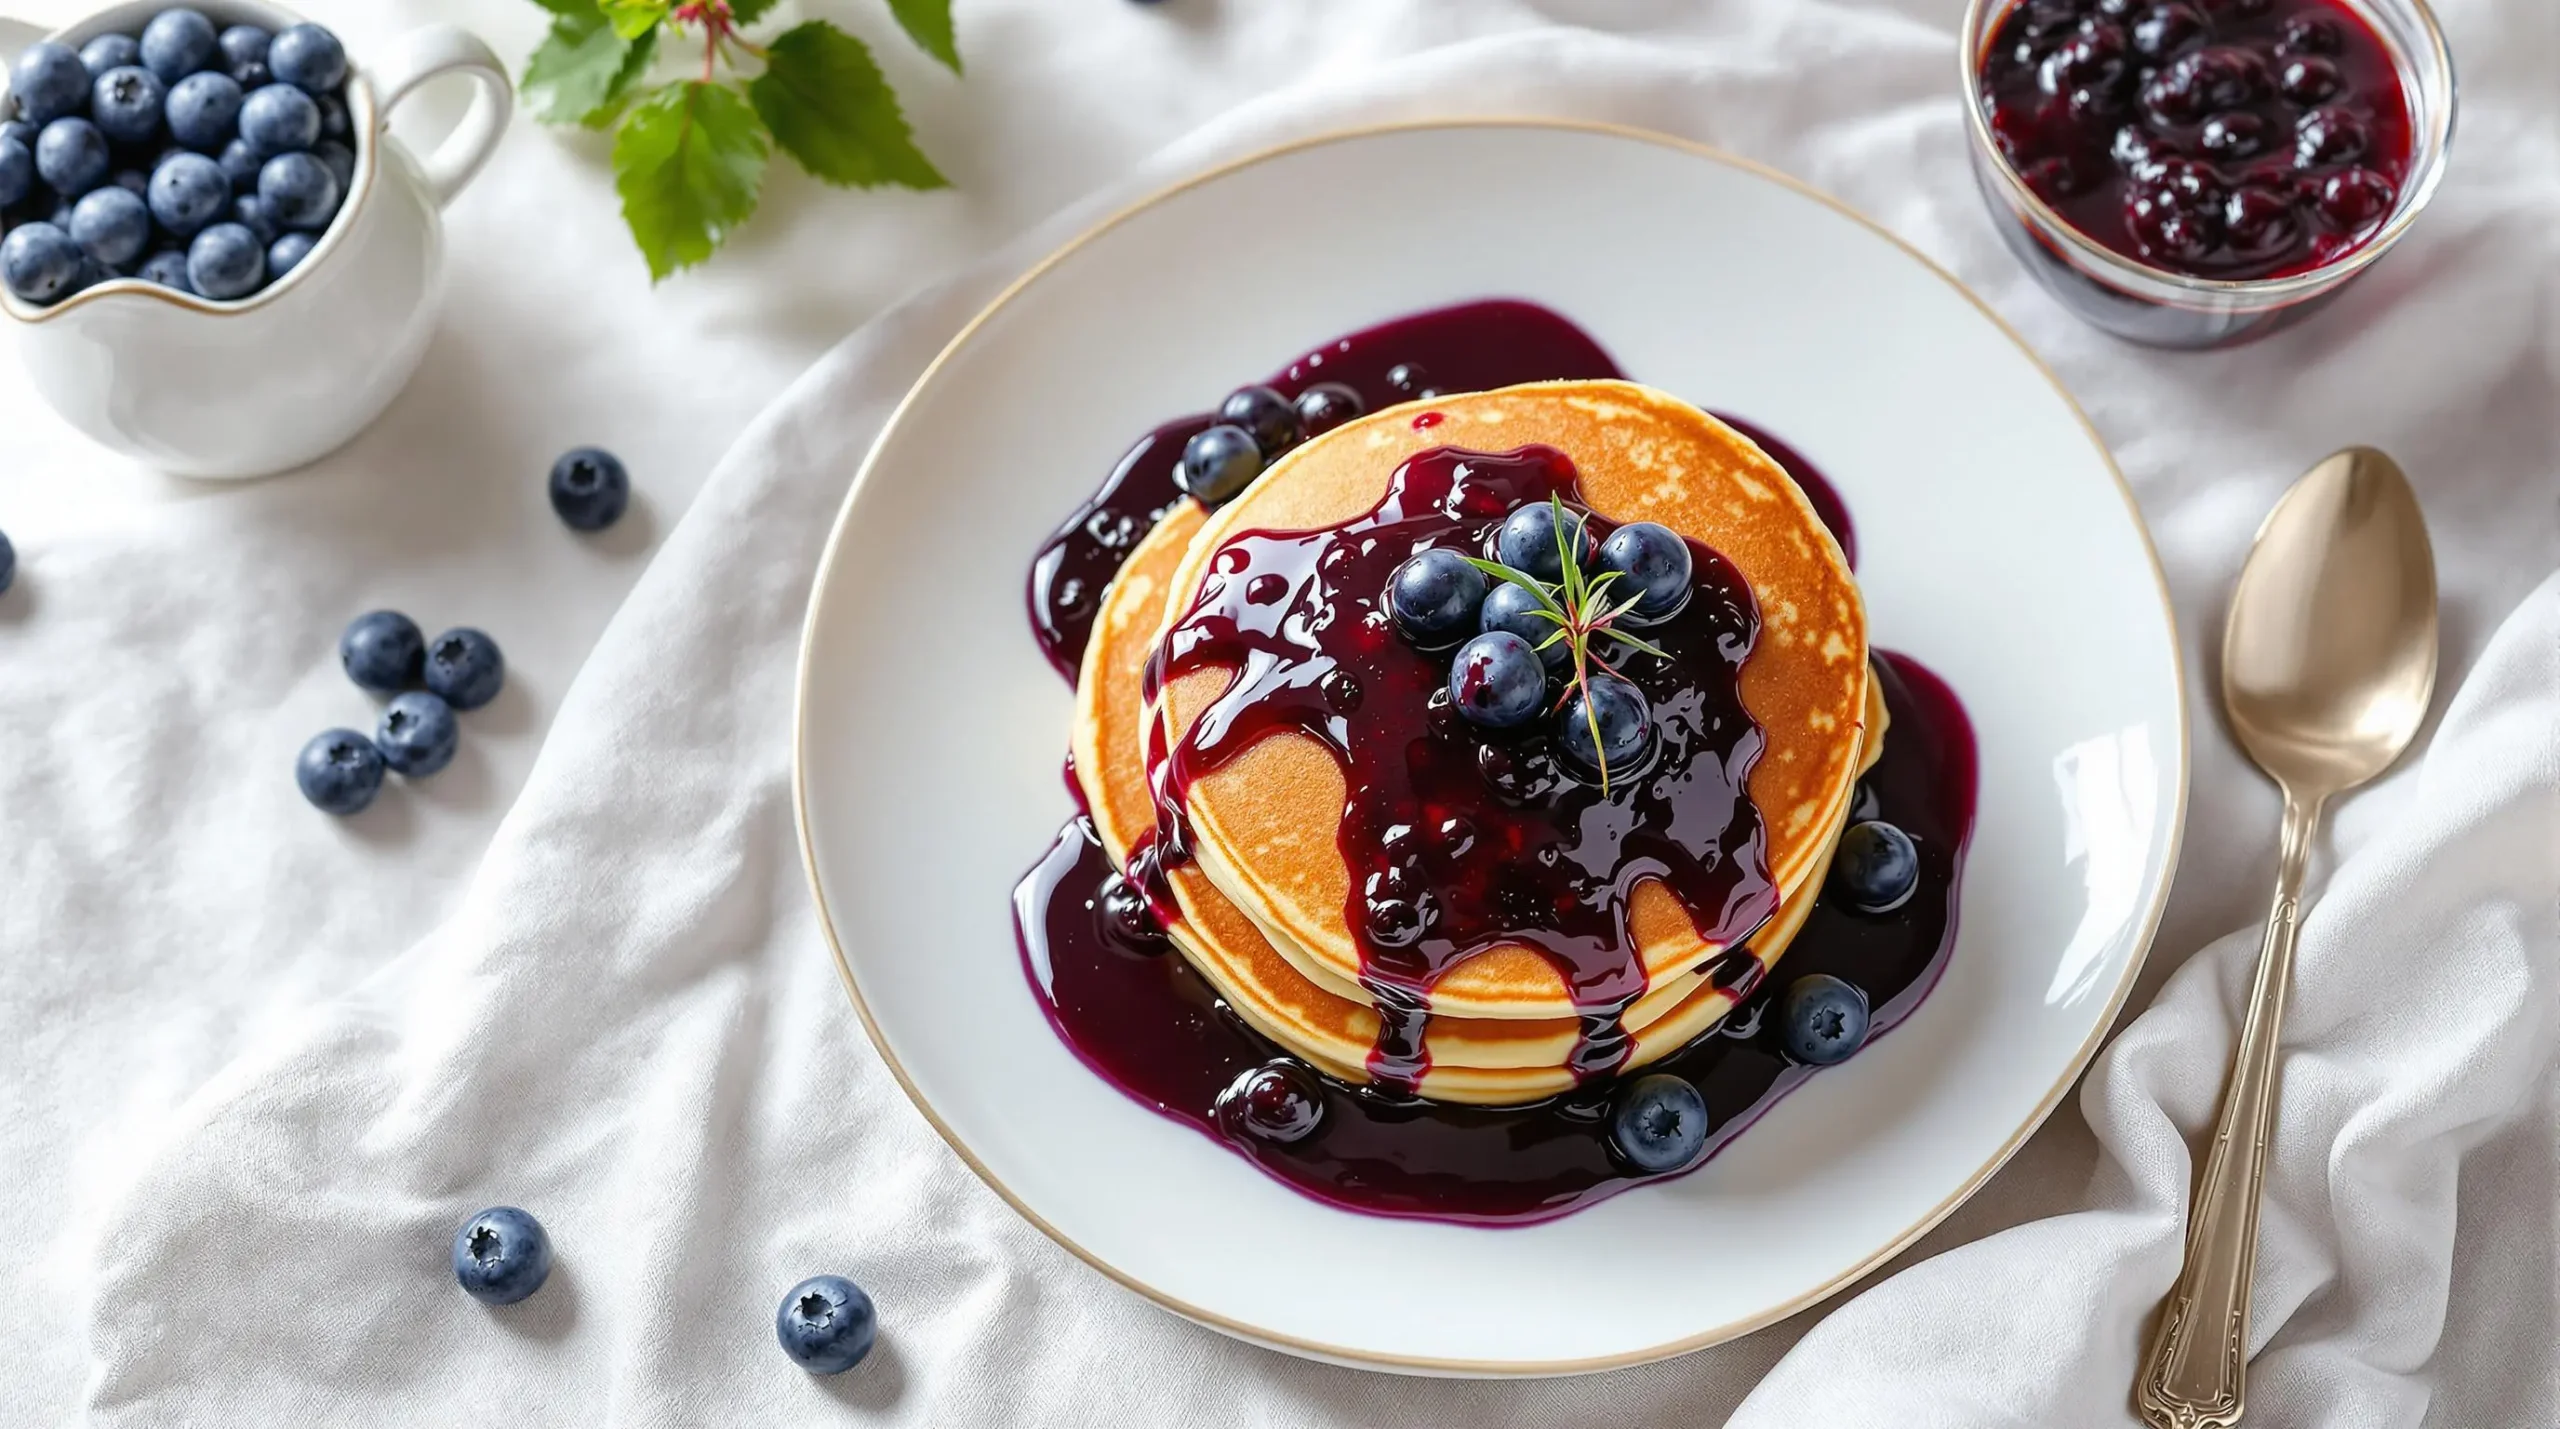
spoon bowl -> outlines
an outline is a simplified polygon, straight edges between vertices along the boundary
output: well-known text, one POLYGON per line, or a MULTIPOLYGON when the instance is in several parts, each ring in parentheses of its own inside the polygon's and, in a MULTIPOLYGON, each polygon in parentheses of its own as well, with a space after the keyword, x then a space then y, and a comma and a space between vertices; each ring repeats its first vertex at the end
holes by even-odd
POLYGON ((2324 459, 2290 489, 2262 524, 2231 601, 2223 649, 2224 704, 2233 733, 2253 761, 2298 795, 2330 794, 2364 783, 2387 768, 2410 743, 2430 703, 2437 662, 2437 596, 2431 550, 2414 494, 2396 463, 2381 451, 2356 446, 2324 459))

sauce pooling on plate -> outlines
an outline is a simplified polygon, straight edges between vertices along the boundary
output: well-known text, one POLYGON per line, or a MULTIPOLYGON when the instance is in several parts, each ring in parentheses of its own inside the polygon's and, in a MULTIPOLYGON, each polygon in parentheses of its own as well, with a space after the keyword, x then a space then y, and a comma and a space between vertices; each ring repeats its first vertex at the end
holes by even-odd
MULTIPOLYGON (((1357 1087, 1315 1075, 1251 1028, 1157 932, 1132 925, 1125 882, 1080 812, 1018 886, 1014 911, 1025 971, 1044 1012, 1075 1055, 1134 1099, 1223 1143, 1293 1188, 1335 1205, 1370 1213, 1497 1225, 1549 1220, 1645 1180, 1612 1151, 1609 1124, 1625 953, 1596 932, 1611 915, 1603 878, 1588 878, 1583 909, 1540 945, 1587 1009, 1574 1067, 1589 1079, 1573 1091, 1525 1106, 1467 1106, 1395 1094, 1420 1068, 1419 1037, 1386 1028, 1370 1067, 1382 1086, 1357 1087), (1286 1140, 1250 1134, 1219 1106, 1241 1075, 1277 1063, 1288 1066, 1279 1113, 1313 1129, 1286 1140)), ((1908 657, 1879 652, 1874 663, 1892 728, 1879 763, 1860 780, 1850 817, 1889 820, 1913 836, 1921 864, 1916 890, 1888 914, 1863 914, 1821 899, 1787 948, 1783 976, 1761 987, 1759 961, 1735 948, 1707 970, 1737 1001, 1719 1026, 1643 1069, 1686 1078, 1705 1099, 1711 1129, 1700 1165, 1813 1070, 1785 1053, 1775 1002, 1798 976, 1825 972, 1862 990, 1873 1007, 1871 1036, 1901 1022, 1935 983, 1954 935, 1956 886, 1973 819, 1975 766, 1971 727, 1951 690, 1908 657)), ((1317 382, 1344 382, 1372 409, 1416 397, 1555 379, 1618 376, 1607 354, 1563 317, 1524 302, 1484 302, 1417 314, 1322 345, 1285 369, 1271 384, 1292 399, 1317 382)), ((1203 413, 1148 432, 1036 556, 1029 587, 1032 629, 1046 657, 1072 681, 1105 585, 1158 518, 1181 498, 1173 480, 1183 443, 1217 419, 1203 413)), ((1500 455, 1434 451, 1414 458, 1400 484, 1455 489, 1468 481, 1570 492, 1573 473, 1560 454, 1533 449, 1500 455)), ((1683 642, 1744 659, 1757 611, 1737 576, 1720 592, 1713 554, 1693 545, 1704 599, 1683 642)), ((1465 939, 1380 947, 1371 992, 1388 1006, 1399 983, 1423 986, 1465 939)), ((1852 557, 1847 511, 1821 475, 1775 436, 1727 418, 1791 473, 1852 557)), ((1740 933, 1757 921, 1748 869, 1696 886, 1693 907, 1722 906, 1740 933)), ((1247 706, 1303 730, 1324 725, 1325 681, 1310 679, 1310 698, 1247 706)), ((1735 735, 1700 745, 1736 792, 1749 767, 1735 735)), ((1413 797, 1435 774, 1377 760, 1367 775, 1413 797)), ((1387 842, 1382 824, 1342 834, 1356 871, 1387 842)), ((1368 914, 1366 880, 1355 876, 1349 918, 1355 931, 1368 914)), ((1423 722, 1425 702, 1363 685, 1356 699, 1395 698, 1423 722)), ((1346 593, 1381 589, 1384 567, 1372 578, 1336 583, 1346 593)), ((1757 821, 1749 799, 1735 794, 1732 819, 1757 821)), ((1678 700, 1666 673, 1654 707, 1678 700)))

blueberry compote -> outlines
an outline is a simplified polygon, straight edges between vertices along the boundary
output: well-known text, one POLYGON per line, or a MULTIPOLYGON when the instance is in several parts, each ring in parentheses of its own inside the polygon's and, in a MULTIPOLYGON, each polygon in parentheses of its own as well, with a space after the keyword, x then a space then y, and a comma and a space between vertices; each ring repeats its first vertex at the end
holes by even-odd
MULTIPOLYGON (((1415 648, 1395 627, 1384 597, 1392 571, 1422 549, 1485 553, 1506 516, 1559 499, 1580 510, 1578 476, 1562 451, 1531 446, 1501 455, 1439 447, 1406 460, 1371 513, 1323 531, 1239 533, 1216 554, 1191 610, 1173 625, 1146 672, 1150 691, 1195 669, 1239 672, 1178 743, 1151 758, 1162 860, 1185 853, 1184 811, 1193 781, 1277 730, 1293 730, 1329 746, 1344 768, 1347 799, 1336 840, 1351 873, 1345 919, 1360 954, 1362 980, 1386 1023, 1367 1070, 1389 1092, 1412 1093, 1429 1064, 1422 1042, 1428 989, 1451 967, 1498 944, 1517 942, 1537 950, 1562 976, 1583 1025, 1571 1065, 1584 1078, 1615 1072, 1630 1048, 1619 1017, 1647 985, 1628 920, 1633 884, 1653 877, 1679 898, 1702 935, 1720 946, 1739 943, 1777 907, 1758 812, 1743 788, 1765 740, 1739 699, 1737 675, 1759 631, 1759 610, 1741 576, 1719 555, 1692 542, 1693 590, 1679 611, 1642 633, 1669 658, 1630 652, 1615 661, 1651 704, 1655 733, 1649 757, 1610 786, 1566 771, 1544 727, 1498 732, 1466 726, 1446 698, 1447 659, 1415 648)), ((1590 541, 1603 541, 1615 524, 1586 513, 1590 541)))
POLYGON ((1981 59, 1982 101, 1994 139, 2013 168, 2065 221, 2098 244, 2150 266, 2194 278, 2242 280, 2289 276, 2330 263, 2370 237, 2392 211, 2411 164, 2412 138, 2408 103, 2391 52, 2367 22, 2337 0, 2021 0, 1993 30, 1981 59))
MULTIPOLYGON (((1625 991, 1616 902, 1637 866, 1670 883, 1706 925, 1747 926, 1768 904, 1751 852, 1711 875, 1677 865, 1709 836, 1666 813, 1709 826, 1731 855, 1757 846, 1757 815, 1738 793, 1758 734, 1731 700, 1731 670, 1747 650, 1757 611, 1727 564, 1692 545, 1700 593, 1667 627, 1692 672, 1637 674, 1665 727, 1653 751, 1612 798, 1660 801, 1609 854, 1612 877, 1574 881, 1579 903, 1509 936, 1549 953, 1590 1011, 1577 1062, 1586 1079, 1573 1091, 1525 1107, 1479 1108, 1398 1095, 1390 1088, 1420 1072, 1419 1050, 1390 1025, 1372 1062, 1384 1087, 1352 1087, 1318 1075, 1254 1032, 1167 943, 1080 813, 1017 888, 1015 914, 1026 971, 1045 1013, 1077 1056, 1135 1099, 1214 1137, 1302 1193, 1361 1212, 1499 1225, 1549 1220, 1644 1180, 1611 1146, 1615 1010, 1625 991), (1725 792, 1695 800, 1646 782, 1684 763, 1725 792)), ((1973 817, 1975 770, 1972 730, 1953 692, 1907 657, 1879 652, 1877 666, 1892 725, 1881 762, 1860 781, 1851 817, 1892 821, 1915 840, 1921 869, 1915 891, 1888 914, 1863 914, 1823 897, 1765 987, 1748 952, 1726 952, 1706 970, 1738 1000, 1721 1026, 1644 1069, 1686 1078, 1703 1095, 1711 1125, 1702 1162, 1814 1069, 1786 1055, 1776 1003, 1797 976, 1826 973, 1862 990, 1874 1009, 1871 1036, 1904 1019, 1935 982, 1953 937, 1956 887, 1973 817)), ((1324 345, 1271 384, 1291 397, 1320 381, 1346 383, 1370 409, 1419 396, 1544 379, 1618 375, 1604 352, 1560 316, 1523 303, 1481 303, 1416 315, 1324 345)), ((1458 775, 1484 788, 1477 760, 1509 755, 1510 799, 1471 798, 1474 837, 1521 844, 1582 836, 1554 817, 1565 802, 1600 803, 1531 747, 1442 730, 1428 700, 1403 689, 1383 645, 1362 659, 1355 639, 1350 683, 1313 667, 1230 709, 1231 723, 1284 720, 1341 749, 1332 727, 1346 702, 1390 699, 1415 712, 1414 768, 1367 760, 1347 766, 1348 784, 1385 780, 1391 802, 1458 775)), ((1072 678, 1102 585, 1173 497, 1172 458, 1206 415, 1158 427, 1041 552, 1030 584, 1034 631, 1049 659, 1072 678)), ((1378 940, 1370 879, 1354 879, 1351 915, 1384 975, 1372 988, 1418 986, 1478 928, 1501 924, 1495 885, 1465 886, 1423 849, 1408 893, 1441 909, 1407 940, 1392 911, 1378 940)), ((1462 538, 1513 495, 1572 486, 1561 455, 1535 448, 1512 454, 1421 453, 1398 479, 1405 496, 1446 489, 1438 520, 1462 538)), ((1770 435, 1742 427, 1795 476, 1848 550, 1847 513, 1820 474, 1770 435)), ((1392 839, 1357 798, 1344 848, 1403 869, 1392 839)), ((1344 592, 1381 589, 1389 563, 1344 592)), ((1249 596, 1260 570, 1226 572, 1249 596)), ((1200 652, 1237 636, 1203 629, 1200 652)), ((1345 603, 1346 630, 1369 628, 1345 603)), ((1318 573, 1285 593, 1294 604, 1318 573)))

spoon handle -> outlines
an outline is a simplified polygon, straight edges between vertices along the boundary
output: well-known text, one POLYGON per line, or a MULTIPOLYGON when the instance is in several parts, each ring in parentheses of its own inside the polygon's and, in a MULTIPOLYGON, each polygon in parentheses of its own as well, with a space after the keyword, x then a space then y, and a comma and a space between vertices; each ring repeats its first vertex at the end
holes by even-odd
POLYGON ((2291 973, 2300 912, 2299 891, 2323 801, 2287 790, 2277 884, 2238 1046, 2191 1212, 2181 1273, 2165 1302, 2136 1390, 2137 1406, 2147 1422, 2161 1429, 2230 1429, 2243 1415, 2249 1324, 2249 1294, 2256 1256, 2260 1199, 2274 1110, 2278 1031, 2291 973))

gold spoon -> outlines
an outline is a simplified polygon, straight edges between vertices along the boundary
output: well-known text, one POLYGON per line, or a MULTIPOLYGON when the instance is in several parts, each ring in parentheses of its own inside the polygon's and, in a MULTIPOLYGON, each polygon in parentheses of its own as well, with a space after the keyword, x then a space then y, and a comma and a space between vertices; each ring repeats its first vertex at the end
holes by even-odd
POLYGON ((2293 962, 2305 860, 2325 802, 2387 769, 2409 745, 2429 705, 2437 661, 2437 598, 2431 549, 2414 495, 2396 464, 2379 450, 2357 447, 2330 456, 2306 473, 2283 497, 2259 530, 2230 603, 2223 650, 2223 704, 2238 743, 2285 794, 2277 887, 2233 1064, 2193 1203, 2181 1273, 2166 1301, 2135 1392, 2139 1410, 2158 1429, 2229 1429, 2242 1415, 2260 1195, 2274 1110, 2278 1029, 2293 962))

